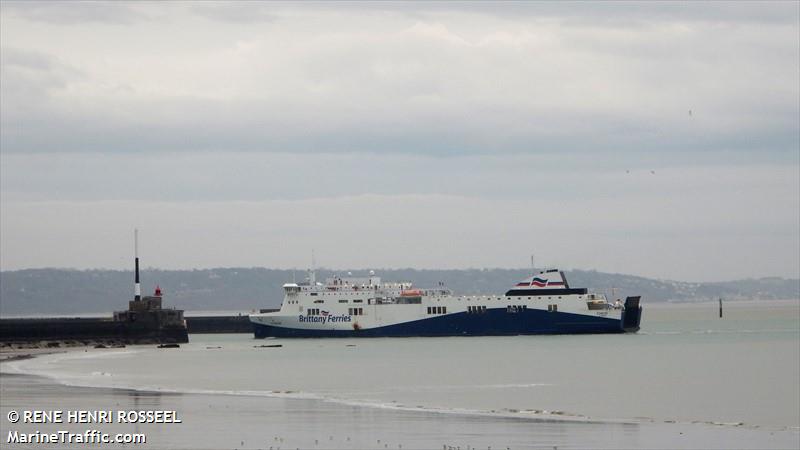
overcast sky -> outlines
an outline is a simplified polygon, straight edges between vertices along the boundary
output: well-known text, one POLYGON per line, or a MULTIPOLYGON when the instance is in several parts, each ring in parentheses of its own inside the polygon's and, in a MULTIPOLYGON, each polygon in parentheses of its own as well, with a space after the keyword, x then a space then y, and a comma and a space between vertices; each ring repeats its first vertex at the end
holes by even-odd
POLYGON ((767 276, 799 277, 800 261, 800 2, 574 3, 237 3, 5 2, 0 3, 0 250, 1 270, 39 267, 130 268, 133 228, 140 228, 140 253, 146 266, 177 268, 241 266, 307 267, 314 248, 318 265, 333 268, 397 268, 527 267, 533 253, 539 265, 618 272, 668 279, 705 281, 767 276))

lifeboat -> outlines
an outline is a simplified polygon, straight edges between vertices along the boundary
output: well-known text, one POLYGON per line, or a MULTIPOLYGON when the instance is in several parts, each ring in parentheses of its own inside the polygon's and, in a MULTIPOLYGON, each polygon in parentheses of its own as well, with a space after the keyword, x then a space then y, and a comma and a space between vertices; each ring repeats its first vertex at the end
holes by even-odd
POLYGON ((401 292, 401 296, 420 296, 423 294, 422 290, 416 289, 411 289, 407 290, 402 290, 401 292))

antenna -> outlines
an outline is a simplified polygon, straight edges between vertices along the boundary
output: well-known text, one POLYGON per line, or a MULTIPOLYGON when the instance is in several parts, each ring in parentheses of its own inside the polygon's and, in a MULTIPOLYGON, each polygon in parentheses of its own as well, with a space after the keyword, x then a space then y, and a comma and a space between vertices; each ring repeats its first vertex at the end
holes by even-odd
POLYGON ((138 302, 141 300, 140 278, 139 271, 138 243, 138 229, 134 228, 135 260, 135 285, 134 300, 138 302))
POLYGON ((535 265, 535 258, 534 254, 531 254, 530 259, 531 257, 531 267, 532 271, 535 275, 536 272, 535 265))
POLYGON ((309 283, 311 286, 315 286, 316 284, 315 267, 315 258, 314 249, 312 249, 311 252, 311 268, 309 276, 309 283))

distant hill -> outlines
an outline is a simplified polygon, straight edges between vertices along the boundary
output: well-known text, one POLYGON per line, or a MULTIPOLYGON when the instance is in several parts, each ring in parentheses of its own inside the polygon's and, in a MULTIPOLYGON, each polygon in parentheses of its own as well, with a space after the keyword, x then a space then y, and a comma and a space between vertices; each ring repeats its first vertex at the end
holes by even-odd
MULTIPOLYGON (((105 313, 126 308, 133 291, 133 276, 132 271, 48 269, 31 269, 0 272, 0 315, 67 314, 105 313)), ((143 293, 149 294, 158 283, 165 293, 165 304, 190 311, 205 310, 249 310, 279 306, 283 295, 281 285, 295 278, 302 281, 306 274, 301 271, 255 268, 217 268, 192 270, 171 270, 145 269, 141 275, 143 293)), ((613 287, 617 296, 642 295, 645 302, 684 301, 701 301, 722 297, 729 300, 744 299, 800 299, 800 279, 765 278, 713 283, 694 283, 650 279, 636 276, 577 270, 571 270, 566 273, 573 287, 588 287, 591 291, 609 293, 613 287)), ((385 269, 376 271, 384 280, 412 281, 419 286, 435 286, 440 281, 459 294, 502 294, 515 282, 529 275, 529 269, 487 269, 441 270, 385 269)), ((318 280, 348 271, 317 270, 318 280)), ((366 270, 351 270, 355 275, 366 274, 366 270)))

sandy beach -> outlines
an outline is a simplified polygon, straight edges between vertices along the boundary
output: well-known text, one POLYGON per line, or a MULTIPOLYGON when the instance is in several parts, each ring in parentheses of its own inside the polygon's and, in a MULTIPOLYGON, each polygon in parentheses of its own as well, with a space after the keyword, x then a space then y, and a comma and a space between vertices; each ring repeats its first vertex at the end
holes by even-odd
MULTIPOLYGON (((507 418, 386 410, 328 403, 315 400, 275 399, 241 396, 157 393, 114 389, 66 387, 37 376, 3 374, 2 413, 4 417, 12 410, 24 409, 97 410, 176 410, 183 421, 179 424, 145 425, 105 424, 90 426, 108 433, 136 432, 146 434, 148 442, 139 448, 226 448, 259 449, 276 448, 339 449, 391 449, 488 448, 500 449, 543 448, 720 448, 793 448, 797 442, 797 432, 767 432, 756 429, 692 424, 622 423, 582 423, 552 420, 523 420, 507 418)), ((88 424, 14 425, 21 432, 55 432, 62 429, 83 432, 88 424)), ((3 439, 13 427, 4 421, 3 439)), ((25 448, 11 444, 9 448, 25 448)), ((117 448, 113 444, 103 448, 117 448)))
MULTIPOLYGON (((47 377, 18 373, 12 360, 36 357, 38 352, 3 352, 7 362, 0 364, 0 389, 3 441, 8 444, 9 433, 52 433, 64 430, 79 433, 93 428, 106 433, 143 433, 147 441, 136 448, 201 449, 223 448, 250 449, 471 449, 642 448, 710 449, 797 448, 799 434, 797 430, 772 430, 732 424, 674 423, 643 420, 639 422, 578 420, 553 417, 514 417, 354 405, 315 399, 282 398, 245 395, 161 392, 128 389, 67 386, 47 377), (41 424, 9 423, 6 416, 12 411, 22 412, 26 410, 97 410, 120 411, 160 410, 175 411, 182 421, 178 424, 75 424, 61 423, 41 424)), ((130 448, 131 445, 102 444, 97 448, 130 448)), ((7 448, 32 448, 22 444, 9 444, 7 448)))

